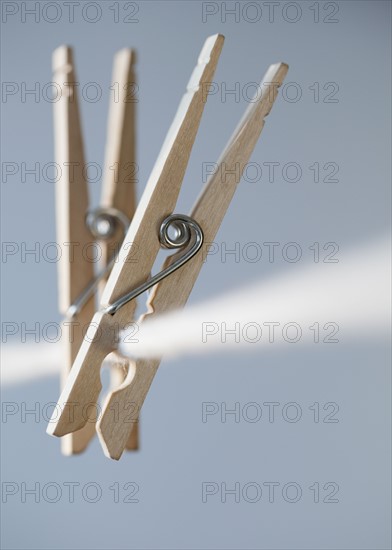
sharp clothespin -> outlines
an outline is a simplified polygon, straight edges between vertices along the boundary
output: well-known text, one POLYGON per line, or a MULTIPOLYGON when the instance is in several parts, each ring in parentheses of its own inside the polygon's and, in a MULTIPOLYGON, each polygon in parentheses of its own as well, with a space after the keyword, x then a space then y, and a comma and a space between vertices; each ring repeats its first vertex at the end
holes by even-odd
MULTIPOLYGON (((101 208, 89 214, 90 227, 86 221, 89 201, 83 140, 78 106, 77 83, 72 51, 68 46, 61 46, 53 53, 53 66, 54 76, 62 89, 61 99, 54 104, 55 142, 55 153, 57 165, 61 167, 61 178, 56 187, 57 223, 57 237, 63 251, 59 264, 59 307, 65 318, 63 326, 64 358, 62 377, 65 382, 95 311, 94 290, 99 281, 95 279, 93 262, 86 259, 86 248, 97 240, 104 265, 117 253, 123 239, 124 228, 112 214, 123 216, 122 224, 128 226, 135 209, 135 183, 132 177, 135 173, 135 77, 133 69, 135 54, 132 50, 124 49, 117 53, 114 64, 113 83, 118 89, 109 111, 106 153, 103 175, 103 184, 101 208), (72 307, 83 296, 78 308, 72 307)), ((95 422, 88 422, 82 429, 63 438, 62 447, 64 454, 74 454, 84 450, 95 433, 95 422)), ((113 368, 111 374, 113 387, 117 387, 123 377, 124 368, 113 368)), ((137 440, 133 434, 131 448, 137 448, 137 440)))
MULTIPOLYGON (((84 339, 68 379, 59 400, 61 415, 53 417, 48 427, 48 434, 62 436, 80 429, 87 423, 85 411, 87 403, 96 403, 101 389, 100 370, 104 358, 117 348, 119 333, 133 320, 135 309, 134 298, 153 285, 148 301, 148 315, 155 315, 185 305, 203 263, 202 247, 213 241, 223 219, 245 167, 261 133, 265 119, 271 108, 288 69, 287 65, 280 63, 269 68, 261 84, 261 92, 250 105, 220 158, 217 171, 209 180, 189 216, 172 215, 177 199, 205 103, 203 91, 212 78, 223 44, 223 36, 215 35, 207 39, 174 120, 153 170, 102 295, 100 309, 93 317, 89 339, 84 339), (183 249, 167 259, 160 273, 148 280, 161 244, 169 248, 183 249), (173 238, 169 233, 170 227, 178 230, 173 238), (136 253, 137 263, 129 263, 136 253)), ((130 361, 126 378, 121 385, 110 393, 105 402, 102 415, 96 427, 105 455, 115 459, 119 459, 137 422, 137 417, 161 360, 130 361)), ((144 322, 145 315, 138 322, 144 322)))

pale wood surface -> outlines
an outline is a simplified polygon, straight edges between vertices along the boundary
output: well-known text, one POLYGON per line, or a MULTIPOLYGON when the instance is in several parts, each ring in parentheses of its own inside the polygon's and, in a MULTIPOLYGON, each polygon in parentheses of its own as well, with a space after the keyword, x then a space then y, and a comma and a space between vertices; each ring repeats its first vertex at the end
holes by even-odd
MULTIPOLYGON (((87 183, 85 179, 84 169, 85 165, 84 149, 78 104, 76 78, 72 50, 66 46, 61 46, 53 52, 53 64, 54 80, 61 88, 61 97, 54 105, 55 149, 55 160, 61 171, 61 176, 56 185, 56 202, 57 240, 62 252, 58 267, 59 291, 59 310, 64 313, 94 276, 94 264, 86 261, 83 255, 83 248, 93 240, 85 224, 85 214, 89 203, 87 183)), ((66 322, 62 327, 62 337, 64 349, 64 360, 62 374, 62 384, 64 384, 81 344, 83 340, 83 331, 89 324, 94 313, 94 300, 90 299, 70 324, 66 322)), ((62 439, 62 450, 64 454, 74 454, 84 450, 95 432, 95 426, 88 425, 82 430, 62 439)))
MULTIPOLYGON (((220 34, 207 38, 187 87, 187 91, 183 97, 137 208, 117 261, 111 273, 101 299, 101 305, 105 306, 113 302, 130 290, 145 282, 149 276, 160 247, 159 236, 159 227, 164 218, 173 212, 178 196, 205 105, 205 86, 212 80, 223 45, 224 38, 220 34)), ((120 310, 116 315, 120 323, 124 323, 132 319, 136 304, 132 301, 120 310)))
MULTIPOLYGON (((103 174, 101 207, 113 207, 121 211, 131 222, 136 208, 136 186, 138 171, 136 163, 136 106, 138 101, 136 76, 134 68, 136 61, 136 54, 135 50, 125 48, 115 54, 112 79, 112 91, 108 119, 106 148, 103 174)), ((117 254, 125 237, 120 227, 109 241, 101 241, 103 263, 107 263, 113 254, 117 254)), ((118 387, 123 381, 126 374, 124 366, 118 367, 114 360, 110 375, 112 388, 118 387)), ((138 450, 138 430, 135 429, 126 445, 127 450, 138 450)), ((99 287, 103 290, 105 282, 99 287)))
MULTIPOLYGON (((76 92, 77 87, 72 86, 76 79, 72 50, 64 45, 55 51, 53 57, 53 66, 55 74, 63 88, 62 98, 55 106, 55 124, 56 160, 61 166, 65 166, 65 162, 75 163, 74 173, 68 171, 64 173, 56 192, 58 207, 58 242, 70 242, 70 231, 73 231, 72 239, 76 239, 79 231, 81 246, 93 240, 84 223, 85 216, 88 206, 88 197, 87 184, 83 177, 82 168, 84 164, 83 141, 76 92)), ((135 207, 135 182, 132 176, 137 173, 134 166, 135 162, 135 76, 133 68, 135 61, 135 52, 129 49, 123 49, 115 55, 112 83, 117 89, 109 109, 106 152, 104 169, 101 205, 107 207, 112 206, 122 211, 128 219, 132 218, 135 207)), ((93 265, 78 255, 74 258, 78 265, 73 269, 72 259, 65 256, 59 272, 61 305, 64 313, 78 295, 84 281, 86 285, 93 277, 93 265)), ((64 385, 83 339, 81 327, 89 324, 94 313, 94 299, 92 298, 74 319, 75 326, 64 325, 64 342, 67 353, 62 377, 64 385), (73 342, 71 334, 76 334, 73 342)), ((83 452, 95 434, 95 422, 89 421, 83 428, 62 438, 62 452, 67 455, 83 452)), ((120 230, 109 242, 101 242, 102 256, 105 262, 119 248, 124 236, 120 230)), ((117 387, 123 380, 126 373, 114 365, 111 371, 112 387, 117 387)), ((137 430, 130 436, 127 448, 133 450, 138 448, 137 430)))
MULTIPOLYGON (((241 174, 256 144, 264 125, 264 119, 269 113, 277 94, 277 89, 282 83, 289 68, 285 63, 271 65, 264 78, 261 85, 263 92, 258 101, 250 105, 219 160, 219 169, 210 179, 190 214, 203 228, 205 240, 204 247, 214 239, 239 182, 237 165, 241 174)), ((119 459, 131 432, 133 424, 126 421, 129 403, 135 403, 138 410, 140 410, 161 360, 138 360, 130 371, 124 383, 107 398, 101 419, 97 425, 97 431, 105 453, 109 458, 119 459), (115 419, 110 411, 115 408, 119 416, 115 419)), ((203 263, 204 253, 201 251, 184 266, 154 287, 148 302, 150 310, 156 314, 184 306, 195 283, 203 263)))
MULTIPOLYGON (((205 104, 204 90, 206 85, 212 80, 223 44, 224 39, 220 34, 207 38, 180 105, 141 199, 119 255, 119 259, 112 270, 101 301, 103 307, 112 302, 147 279, 160 247, 158 233, 160 224, 165 217, 173 212, 205 104)), ((116 332, 132 320, 135 308, 134 302, 130 302, 113 316, 99 311, 94 316, 88 336, 83 341, 59 401, 61 413, 57 419, 54 415, 46 431, 53 435, 60 436, 81 429, 97 411, 84 407, 89 403, 96 403, 101 389, 100 370, 103 359, 117 347, 116 332), (72 415, 70 411, 72 402, 72 415)), ((133 369, 129 369, 127 378, 132 375, 133 369)))
MULTIPOLYGON (((137 96, 136 91, 136 78, 134 67, 136 60, 136 54, 134 50, 124 49, 115 54, 112 81, 112 89, 117 90, 110 95, 111 100, 108 118, 106 147, 103 174, 101 207, 113 207, 124 213, 130 221, 134 215, 136 204, 135 186, 138 172, 136 164, 136 139, 135 124, 137 96)), ((119 230, 112 240, 102 243, 104 261, 114 253, 119 251, 124 236, 119 230)))
MULTIPOLYGON (((127 376, 129 371, 130 363, 129 359, 123 357, 113 352, 110 357, 111 368, 110 371, 110 386, 112 390, 118 388, 123 383, 127 376)), ((135 451, 139 449, 139 434, 140 418, 138 414, 136 417, 137 421, 134 423, 133 428, 126 443, 125 449, 129 451, 135 451)))

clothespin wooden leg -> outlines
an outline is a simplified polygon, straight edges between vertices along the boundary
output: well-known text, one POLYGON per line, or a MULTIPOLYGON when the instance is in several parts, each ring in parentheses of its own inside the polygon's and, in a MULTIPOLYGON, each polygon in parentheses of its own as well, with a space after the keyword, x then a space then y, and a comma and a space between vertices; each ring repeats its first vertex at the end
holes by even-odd
MULTIPOLYGON (((59 309, 64 315, 76 298, 94 277, 93 262, 87 262, 83 256, 86 246, 93 240, 85 224, 85 216, 89 201, 85 171, 84 150, 77 96, 76 78, 72 50, 65 45, 54 50, 53 57, 54 80, 61 86, 62 95, 54 105, 55 143, 55 158, 61 174, 60 180, 56 183, 57 239, 62 252, 58 267, 59 285, 59 309)), ((71 320, 66 320, 62 327, 62 336, 64 348, 64 365, 62 375, 62 383, 64 384, 82 342, 84 334, 94 314, 94 300, 90 299, 76 316, 71 320)), ((95 433, 95 423, 88 422, 82 430, 69 435, 62 439, 62 451, 66 454, 78 453, 84 450, 95 433)))
MULTIPOLYGON (((205 246, 213 241, 219 228, 239 182, 236 169, 239 165, 240 178, 263 128, 265 117, 269 114, 277 94, 277 89, 282 83, 289 68, 286 64, 281 63, 270 66, 261 84, 262 95, 250 105, 243 118, 235 131, 218 162, 218 169, 210 179, 190 215, 203 229, 205 246)), ((124 449, 133 427, 127 420, 129 403, 136 404, 136 409, 140 410, 161 360, 139 360, 134 363, 124 383, 107 397, 101 418, 97 425, 97 431, 105 453, 109 458, 119 459, 124 449), (115 419, 112 410, 118 411, 115 419)), ((151 293, 148 303, 148 310, 156 314, 184 306, 196 280, 203 263, 204 254, 199 251, 188 263, 155 286, 151 293)), ((164 267, 170 263, 170 257, 164 267)))
MULTIPOLYGON (((108 120, 106 149, 103 175, 101 204, 103 208, 114 208, 120 211, 131 221, 136 207, 136 196, 135 187, 137 180, 138 169, 136 161, 136 106, 138 99, 136 78, 134 67, 136 60, 136 51, 129 49, 124 49, 115 54, 112 80, 113 100, 110 106, 108 120)), ((101 242, 103 263, 107 263, 113 254, 117 254, 125 236, 119 227, 109 240, 101 242)), ((118 387, 124 380, 128 371, 128 365, 124 364, 124 360, 117 361, 114 352, 111 357, 111 366, 110 375, 112 388, 118 387)), ((138 450, 138 429, 134 430, 126 446, 128 450, 138 450)))

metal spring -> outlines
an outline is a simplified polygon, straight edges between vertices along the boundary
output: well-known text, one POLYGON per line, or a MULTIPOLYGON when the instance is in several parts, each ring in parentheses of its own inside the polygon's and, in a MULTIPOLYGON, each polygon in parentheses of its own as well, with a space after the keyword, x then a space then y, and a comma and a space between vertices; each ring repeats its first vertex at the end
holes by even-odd
MULTIPOLYGON (((183 254, 177 258, 166 268, 135 289, 127 293, 102 310, 112 316, 123 306, 158 283, 188 262, 200 249, 203 243, 204 236, 200 225, 193 219, 185 215, 173 214, 164 219, 159 229, 159 239, 162 247, 167 249, 186 248, 183 254), (170 229, 175 230, 172 237, 169 233, 170 229)), ((123 213, 113 208, 99 208, 87 213, 86 218, 86 223, 95 239, 107 240, 111 238, 120 225, 125 236, 129 224, 128 220, 123 213)), ((111 270, 115 262, 116 254, 114 254, 107 264, 97 275, 68 309, 66 314, 67 318, 73 318, 81 309, 94 293, 98 284, 111 270)))
POLYGON ((121 307, 158 283, 188 262, 200 249, 203 243, 204 236, 200 225, 191 218, 187 216, 179 214, 173 214, 164 219, 160 227, 159 238, 162 247, 170 249, 187 247, 184 253, 176 259, 166 268, 135 289, 129 292, 111 304, 104 308, 103 312, 114 315, 121 307), (175 232, 172 237, 168 234, 171 227, 175 232))
MULTIPOLYGON (((120 226, 124 237, 129 225, 129 220, 122 212, 117 209, 111 207, 109 208, 98 208, 87 212, 85 222, 94 238, 98 240, 109 240, 115 233, 120 226)), ((67 310, 66 315, 67 319, 72 319, 83 307, 95 292, 99 283, 111 270, 115 262, 116 254, 113 254, 104 268, 102 268, 96 276, 86 287, 67 310)))

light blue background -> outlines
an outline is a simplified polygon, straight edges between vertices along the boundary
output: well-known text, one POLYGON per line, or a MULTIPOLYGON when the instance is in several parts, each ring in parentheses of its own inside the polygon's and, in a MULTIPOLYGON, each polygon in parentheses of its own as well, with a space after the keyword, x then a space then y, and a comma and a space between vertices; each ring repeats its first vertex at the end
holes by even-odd
MULTIPOLYGON (((45 435, 45 421, 21 423, 17 417, 2 424, 2 479, 19 483, 95 482, 103 486, 103 499, 94 505, 77 497, 72 504, 63 499, 56 504, 11 498, 2 507, 2 544, 7 549, 173 548, 352 549, 390 549, 388 347, 374 341, 349 342, 337 346, 275 350, 252 356, 216 356, 163 363, 148 396, 142 415, 141 452, 124 456, 118 464, 105 459, 96 440, 86 454, 72 458, 61 457, 58 441, 45 435), (200 421, 204 402, 298 402, 307 412, 300 422, 225 423, 200 421), (201 482, 298 482, 305 492, 300 502, 291 504, 280 498, 270 504, 265 493, 259 502, 221 503, 219 495, 202 504, 201 482), (139 504, 115 504, 109 486, 114 482, 136 481, 140 487, 139 504), (309 488, 315 481, 339 483, 339 504, 312 503, 309 488), (313 424, 308 407, 314 402, 339 404, 338 424, 313 424)), ((279 96, 251 160, 255 162, 298 162, 305 172, 298 183, 288 183, 278 176, 275 181, 242 182, 216 240, 232 248, 235 243, 298 242, 305 252, 300 263, 282 261, 236 262, 229 255, 224 263, 218 255, 208 259, 192 295, 192 302, 282 271, 294 270, 312 257, 307 248, 315 242, 339 242, 339 261, 344 261, 346 251, 385 235, 389 227, 390 75, 390 2, 338 1, 337 23, 315 23, 311 2, 299 2, 303 14, 297 23, 289 23, 281 16, 287 2, 279 3, 274 23, 265 16, 255 24, 229 15, 225 23, 219 13, 202 22, 202 2, 139 2, 138 23, 113 23, 112 2, 100 2, 103 18, 94 25, 83 20, 77 7, 74 24, 64 15, 58 23, 22 21, 20 11, 2 24, 2 81, 44 86, 51 81, 51 52, 62 43, 74 46, 79 82, 98 82, 104 91, 101 102, 80 101, 87 160, 103 163, 113 53, 124 46, 138 49, 137 73, 139 82, 138 127, 139 197, 151 169, 205 38, 220 31, 227 38, 214 80, 231 88, 260 80, 269 63, 283 60, 291 66, 286 81, 299 84, 303 97, 295 104, 279 96), (339 164, 339 184, 313 183, 309 166, 315 162, 339 164), (321 87, 328 82, 338 83, 337 103, 315 102, 310 86, 319 81, 321 87)), ((61 320, 57 310, 56 265, 30 258, 24 263, 18 254, 2 264, 2 321, 31 324, 61 320)), ((2 161, 44 165, 53 160, 52 104, 16 93, 2 101, 2 161)), ((55 240, 54 186, 46 181, 21 183, 20 173, 2 182, 2 241, 42 245, 55 240)), ((187 212, 202 186, 202 163, 216 160, 248 103, 215 95, 209 97, 176 211, 187 212)), ((58 380, 53 378, 3 389, 3 400, 42 404, 58 399, 58 380)), ((99 199, 98 183, 91 186, 94 205, 99 199)), ((325 2, 319 2, 321 18, 330 11, 325 2)))

